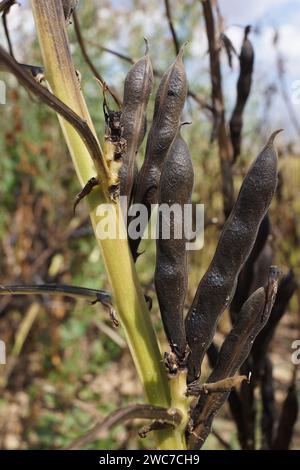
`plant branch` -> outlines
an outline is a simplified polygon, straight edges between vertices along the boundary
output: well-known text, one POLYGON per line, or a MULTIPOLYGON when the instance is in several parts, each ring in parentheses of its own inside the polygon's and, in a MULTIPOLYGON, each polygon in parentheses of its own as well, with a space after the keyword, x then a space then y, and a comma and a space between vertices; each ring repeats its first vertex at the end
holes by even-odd
POLYGON ((74 11, 73 16, 74 24, 74 28, 79 45, 83 56, 87 64, 90 68, 95 77, 96 77, 104 88, 108 91, 115 101, 120 109, 122 105, 122 100, 118 95, 116 91, 109 87, 93 63, 88 53, 85 43, 84 39, 81 33, 81 30, 77 14, 74 11))
POLYGON ((69 297, 76 298, 81 298, 89 301, 92 303, 100 302, 108 311, 111 318, 115 326, 119 324, 117 320, 116 313, 111 303, 111 298, 110 294, 104 291, 100 290, 86 288, 67 285, 57 285, 46 284, 42 285, 32 285, 10 286, 4 286, 0 285, 0 295, 53 295, 62 294, 69 297))
POLYGON ((88 433, 72 442, 67 448, 69 450, 78 450, 87 445, 101 438, 101 435, 105 434, 114 427, 129 420, 138 419, 157 420, 161 420, 174 425, 180 424, 182 417, 181 413, 175 409, 166 408, 149 405, 138 404, 136 405, 131 405, 125 408, 122 408, 113 412, 101 422, 96 424, 88 433))
POLYGON ((27 72, 25 68, 21 65, 0 46, 0 63, 6 67, 18 80, 24 87, 35 95, 49 107, 58 113, 74 127, 83 140, 93 160, 99 169, 102 175, 108 175, 108 170, 106 164, 104 164, 101 150, 97 141, 87 122, 83 119, 57 97, 40 84, 27 72))
POLYGON ((179 52, 180 48, 180 46, 176 31, 173 23, 172 16, 171 8, 169 0, 164 0, 166 13, 167 18, 169 26, 170 31, 172 36, 174 47, 176 57, 177 56, 179 52))
POLYGON ((15 4, 16 4, 15 0, 7 0, 9 1, 5 1, 1 2, 0 7, 0 12, 2 12, 2 21, 5 34, 8 45, 10 56, 14 57, 13 49, 12 44, 10 37, 7 21, 7 16, 9 12, 11 7, 15 4))
POLYGON ((8 13, 9 10, 12 5, 16 4, 16 0, 2 0, 0 3, 0 13, 8 13))

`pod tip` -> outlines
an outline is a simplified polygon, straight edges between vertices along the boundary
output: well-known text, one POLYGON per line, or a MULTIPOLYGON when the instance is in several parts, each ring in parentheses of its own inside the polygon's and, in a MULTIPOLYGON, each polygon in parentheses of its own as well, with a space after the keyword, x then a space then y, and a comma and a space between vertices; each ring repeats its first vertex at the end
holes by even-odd
POLYGON ((177 56, 177 59, 182 60, 183 54, 186 47, 189 43, 189 41, 185 41, 180 48, 177 56))
POLYGON ((143 36, 145 37, 143 38, 145 43, 145 55, 148 55, 149 51, 149 43, 147 37, 143 36))
POLYGON ((269 267, 269 279, 274 280, 278 280, 282 274, 281 270, 277 266, 273 265, 269 267))
POLYGON ((269 271, 267 285, 265 286, 265 290, 267 298, 267 303, 271 303, 271 307, 273 305, 277 291, 278 287, 278 281, 282 274, 281 270, 276 266, 271 265, 273 266, 270 266, 269 271))
POLYGON ((267 146, 272 146, 274 142, 275 138, 277 135, 278 134, 284 130, 285 129, 279 129, 275 131, 270 135, 270 136, 267 143, 267 146))
POLYGON ((245 36, 246 39, 248 35, 251 31, 252 27, 251 25, 247 25, 245 28, 244 32, 245 36))

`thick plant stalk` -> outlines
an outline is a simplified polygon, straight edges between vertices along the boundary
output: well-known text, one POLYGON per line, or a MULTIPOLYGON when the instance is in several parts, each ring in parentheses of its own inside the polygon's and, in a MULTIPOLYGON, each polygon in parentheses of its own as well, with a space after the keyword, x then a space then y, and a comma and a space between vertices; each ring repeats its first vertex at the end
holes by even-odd
MULTIPOLYGON (((139 375, 144 387, 147 400, 152 404, 166 407, 170 407, 170 394, 166 374, 162 365, 160 352, 143 294, 139 284, 126 237, 126 232, 120 212, 120 205, 116 202, 116 234, 120 230, 122 236, 99 240, 97 237, 111 284, 115 303, 139 375)), ((63 13, 62 4, 56 0, 31 0, 45 69, 45 75, 52 92, 79 115, 87 121, 93 131, 93 126, 84 100, 81 93, 80 88, 70 54, 63 13)), ((89 179, 97 174, 101 181, 101 189, 96 189, 87 197, 89 205, 90 216, 95 233, 98 224, 101 219, 97 214, 97 208, 100 203, 108 202, 109 173, 106 169, 105 156, 101 168, 96 168, 82 140, 75 130, 63 118, 59 117, 60 122, 81 186, 85 185, 89 179)), ((165 449, 183 449, 182 439, 176 431, 164 431, 156 435, 158 448, 165 449)), ((99 112, 101 107, 99 101, 99 112)))

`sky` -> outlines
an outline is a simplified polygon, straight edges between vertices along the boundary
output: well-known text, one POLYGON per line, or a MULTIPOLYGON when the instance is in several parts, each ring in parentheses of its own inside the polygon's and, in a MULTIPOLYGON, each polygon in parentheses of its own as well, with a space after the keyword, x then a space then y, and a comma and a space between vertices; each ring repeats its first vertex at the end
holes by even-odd
MULTIPOLYGON (((292 105, 299 122, 300 120, 300 100, 295 101, 293 91, 300 78, 300 0, 253 0, 245 2, 238 0, 219 0, 220 9, 226 21, 228 27, 227 34, 235 44, 242 41, 241 29, 235 25, 244 25, 248 23, 253 26, 254 31, 251 37, 255 51, 255 60, 254 83, 258 84, 263 81, 268 82, 276 81, 276 57, 272 42, 274 35, 274 30, 277 30, 279 34, 278 48, 284 60, 285 78, 287 91, 292 100, 292 105)), ((280 127, 288 128, 286 133, 295 137, 296 133, 294 128, 291 125, 285 126, 289 119, 282 97, 277 99, 273 109, 275 118, 279 116, 279 123, 280 127)))
MULTIPOLYGON (((218 2, 225 24, 226 32, 238 52, 243 38, 243 27, 250 23, 252 27, 251 39, 255 52, 255 63, 251 98, 253 103, 268 85, 272 83, 278 86, 278 76, 276 64, 277 57, 272 43, 275 30, 279 33, 278 49, 284 61, 286 89, 289 97, 293 100, 292 105, 297 118, 300 123, 300 100, 295 100, 294 88, 300 84, 300 0, 250 0, 246 1, 238 0, 219 0, 218 2), (254 95, 257 90, 257 97, 254 95)), ((274 100, 269 112, 272 113, 273 124, 286 129, 287 140, 296 136, 295 128, 291 124, 283 98, 280 93, 274 100)), ((224 64, 225 69, 223 85, 226 94, 231 100, 235 100, 235 84, 236 76, 224 64)), ((204 53, 207 45, 202 35, 206 33, 198 31, 196 41, 193 41, 194 55, 199 55, 200 47, 204 53), (200 43, 204 43, 202 49, 200 43)), ((234 64, 234 70, 238 73, 238 64, 237 59, 234 64)))
POLYGON ((260 31, 260 35, 254 35, 253 40, 257 53, 258 61, 270 63, 270 45, 275 27, 279 33, 279 47, 287 62, 289 73, 293 79, 300 78, 300 4, 299 0, 253 0, 246 3, 239 0, 219 0, 219 4, 223 15, 229 27, 227 34, 235 39, 239 32, 236 26, 240 24, 245 25, 247 22, 260 31))

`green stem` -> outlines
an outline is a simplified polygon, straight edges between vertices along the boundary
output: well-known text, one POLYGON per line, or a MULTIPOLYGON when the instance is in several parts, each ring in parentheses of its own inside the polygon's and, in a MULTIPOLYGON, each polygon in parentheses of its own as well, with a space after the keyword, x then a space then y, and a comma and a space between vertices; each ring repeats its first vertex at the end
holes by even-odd
MULTIPOLYGON (((171 403, 170 392, 167 378, 163 365, 156 336, 150 319, 149 312, 137 276, 126 237, 126 232, 123 221, 119 216, 120 208, 118 203, 114 205, 116 212, 116 229, 121 231, 122 237, 100 239, 96 236, 100 247, 113 292, 114 300, 138 374, 143 384, 147 400, 154 405, 169 407, 171 403)), ((95 132, 83 97, 79 85, 70 53, 61 2, 54 0, 31 0, 45 69, 46 78, 53 93, 89 123, 91 129, 95 132)), ((90 216, 95 233, 97 226, 101 219, 96 212, 100 203, 107 202, 107 196, 108 174, 100 174, 100 169, 96 168, 84 143, 72 126, 59 116, 60 123, 76 170, 79 181, 82 186, 93 176, 98 175, 103 183, 102 189, 95 189, 88 197, 90 216)), ((161 449, 183 449, 181 436, 175 431, 156 432, 157 447, 161 449)), ((104 159, 102 168, 107 166, 104 159)))
POLYGON ((186 371, 179 371, 175 377, 171 377, 170 381, 171 403, 172 408, 178 409, 182 414, 183 417, 181 422, 177 429, 177 433, 180 439, 179 448, 186 449, 185 429, 188 423, 189 413, 189 405, 190 400, 188 400, 185 394, 186 390, 186 371))

